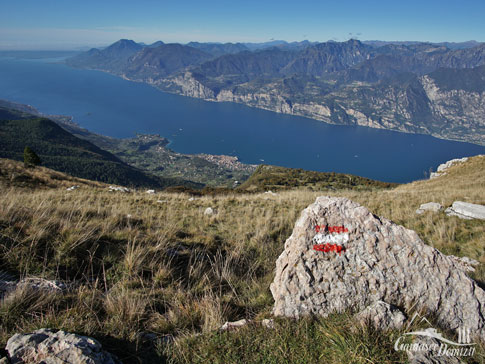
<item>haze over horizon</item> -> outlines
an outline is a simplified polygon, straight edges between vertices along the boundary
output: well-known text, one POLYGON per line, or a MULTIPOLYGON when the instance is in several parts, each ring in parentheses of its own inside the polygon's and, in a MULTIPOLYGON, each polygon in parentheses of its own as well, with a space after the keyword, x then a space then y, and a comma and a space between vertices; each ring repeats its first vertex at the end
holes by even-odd
POLYGON ((157 41, 186 43, 190 41, 211 42, 264 42, 273 40, 300 41, 306 39, 313 41, 345 41, 351 38, 363 40, 449 42, 460 42, 472 40, 484 41, 485 27, 482 16, 485 11, 485 3, 477 0, 449 1, 425 1, 411 0, 405 3, 386 2, 378 0, 364 3, 356 0, 343 0, 338 3, 323 1, 317 4, 304 0, 297 4, 291 1, 268 1, 263 3, 253 0, 228 5, 220 0, 201 3, 194 0, 175 3, 169 3, 146 0, 134 4, 126 0, 97 2, 90 0, 79 3, 51 0, 41 1, 26 0, 19 2, 4 2, 0 7, 0 50, 76 49, 108 45, 122 38, 148 43, 157 41))

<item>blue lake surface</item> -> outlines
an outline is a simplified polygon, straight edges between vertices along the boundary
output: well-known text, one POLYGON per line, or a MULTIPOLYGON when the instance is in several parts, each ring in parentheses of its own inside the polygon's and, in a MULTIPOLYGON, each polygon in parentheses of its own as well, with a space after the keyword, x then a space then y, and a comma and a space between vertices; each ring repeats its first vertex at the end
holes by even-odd
POLYGON ((425 174, 447 160, 485 153, 485 147, 472 144, 441 140, 430 136, 409 134, 352 126, 336 126, 305 118, 275 113, 232 103, 217 103, 164 93, 146 84, 131 82, 102 72, 74 69, 50 59, 18 59, 2 57, 0 61, 0 98, 34 106, 43 113, 71 115, 79 125, 94 132, 115 137, 131 137, 138 133, 159 134, 171 140, 170 148, 180 153, 202 153, 236 155, 244 163, 263 163, 310 170, 344 172, 390 182, 406 182, 425 178, 425 174))

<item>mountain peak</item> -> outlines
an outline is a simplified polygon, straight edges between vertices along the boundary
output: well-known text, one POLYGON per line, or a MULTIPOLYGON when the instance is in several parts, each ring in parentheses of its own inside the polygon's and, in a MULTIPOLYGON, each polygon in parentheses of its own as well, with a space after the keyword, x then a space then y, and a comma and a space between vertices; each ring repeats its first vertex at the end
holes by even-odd
POLYGON ((352 44, 359 45, 363 43, 357 39, 354 39, 353 38, 349 39, 346 43, 348 44, 352 44))
POLYGON ((157 41, 147 46, 147 47, 151 48, 155 48, 165 44, 164 42, 159 40, 160 41, 157 41))
POLYGON ((120 40, 114 43, 114 44, 118 43, 123 44, 138 44, 132 40, 128 39, 120 39, 120 40))
POLYGON ((143 46, 139 44, 132 40, 126 39, 120 39, 120 40, 112 44, 105 49, 132 49, 137 50, 143 48, 143 46))

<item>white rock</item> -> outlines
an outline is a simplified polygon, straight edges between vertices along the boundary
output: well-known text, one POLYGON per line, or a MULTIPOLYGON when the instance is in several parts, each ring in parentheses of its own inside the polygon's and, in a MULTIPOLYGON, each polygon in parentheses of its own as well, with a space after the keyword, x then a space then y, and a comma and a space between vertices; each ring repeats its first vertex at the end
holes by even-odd
POLYGON ((417 214, 421 214, 425 212, 426 211, 439 212, 443 208, 441 204, 434 202, 428 202, 430 203, 421 204, 419 208, 416 211, 417 214))
POLYGON ((20 280, 17 280, 9 276, 4 275, 0 273, 0 296, 7 294, 15 290, 16 289, 29 288, 35 291, 41 291, 49 293, 62 293, 67 290, 67 286, 63 282, 55 280, 49 280, 41 278, 33 277, 24 278, 20 280))
POLYGON ((12 364, 18 364, 22 363, 31 364, 45 363, 52 364, 121 364, 121 362, 113 355, 103 350, 100 343, 96 340, 88 337, 61 331, 56 331, 48 329, 40 329, 28 334, 16 334, 9 339, 7 343, 6 349, 10 357, 12 364))
POLYGON ((382 330, 397 329, 402 327, 406 319, 405 315, 398 309, 394 307, 383 301, 377 301, 370 305, 355 316, 358 321, 363 324, 371 323, 376 329, 382 330))
POLYGON ((246 325, 249 322, 245 319, 243 319, 233 322, 226 322, 225 324, 221 326, 220 330, 223 331, 229 330, 241 327, 246 325))
POLYGON ((55 280, 49 280, 41 278, 32 277, 30 278, 25 278, 21 280, 17 283, 17 286, 28 286, 33 289, 38 290, 56 292, 60 293, 67 290, 67 286, 63 282, 55 280))
POLYGON ((149 194, 155 194, 155 190, 151 189, 149 190, 147 190, 146 193, 149 194))
POLYGON ((261 322, 262 326, 263 326, 269 329, 274 329, 275 325, 274 324, 274 320, 272 319, 263 319, 261 322))
POLYGON ((474 219, 468 216, 462 215, 457 213, 450 207, 445 210, 445 214, 448 216, 454 216, 458 217, 462 219, 468 220, 472 220, 474 219))
POLYGON ((443 175, 446 175, 446 170, 450 168, 453 165, 457 163, 463 163, 467 161, 469 159, 466 157, 459 159, 453 159, 446 162, 438 166, 437 171, 433 173, 432 172, 429 179, 433 179, 439 177, 443 175))
POLYGON ((358 312, 378 301, 383 301, 400 309, 405 313, 409 310, 432 312, 443 328, 456 330, 465 326, 469 328, 473 339, 478 336, 485 341, 485 292, 468 274, 463 265, 423 242, 415 232, 382 217, 377 217, 364 207, 345 198, 320 197, 302 212, 284 246, 284 250, 277 260, 274 280, 270 287, 274 300, 273 314, 277 316, 299 317, 313 314, 323 316, 352 309, 358 312), (350 238, 340 253, 335 249, 315 249, 313 238, 317 235, 316 226, 345 227, 350 238))
POLYGON ((467 161, 469 159, 466 157, 459 159, 453 159, 448 161, 443 164, 439 165, 437 169, 437 172, 442 172, 449 168, 454 164, 459 163, 463 163, 467 161))
POLYGON ((113 191, 128 193, 126 192, 130 192, 130 189, 126 187, 118 186, 109 186, 109 188, 108 188, 110 192, 115 192, 113 191))
POLYGON ((73 185, 75 186, 72 186, 66 189, 68 191, 72 191, 77 189, 81 186, 77 185, 73 185))
POLYGON ((445 211, 448 216, 456 216, 463 219, 480 219, 485 220, 485 206, 477 204, 475 204, 459 201, 455 201, 449 209, 448 207, 445 211))
POLYGON ((217 210, 215 209, 211 209, 213 208, 209 207, 205 209, 204 214, 206 216, 212 216, 217 214, 217 210))

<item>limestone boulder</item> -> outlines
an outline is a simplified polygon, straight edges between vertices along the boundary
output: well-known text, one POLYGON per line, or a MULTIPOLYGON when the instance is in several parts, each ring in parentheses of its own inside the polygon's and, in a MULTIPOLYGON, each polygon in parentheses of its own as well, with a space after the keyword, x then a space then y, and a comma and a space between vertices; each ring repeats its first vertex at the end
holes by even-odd
POLYGON ((27 277, 19 280, 12 276, 4 272, 0 271, 0 298, 9 293, 18 289, 30 289, 34 291, 38 291, 55 294, 58 293, 64 293, 68 290, 68 286, 63 282, 55 280, 49 280, 41 278, 35 277, 27 277))
POLYGON ((109 186, 108 191, 111 192, 120 192, 127 193, 132 191, 129 188, 120 186, 109 186))
POLYGON ((31 364, 38 363, 61 364, 121 364, 121 362, 113 355, 103 350, 100 343, 94 339, 88 337, 62 331, 58 331, 47 329, 39 329, 32 333, 24 334, 16 334, 8 340, 6 348, 12 364, 18 364, 22 363, 31 364))
POLYGON ((274 329, 275 327, 274 319, 264 319, 261 321, 261 325, 266 328, 270 329, 274 329))
POLYGON ((204 212, 204 215, 207 216, 213 216, 217 214, 217 210, 210 207, 207 207, 204 212))
POLYGON ((220 331, 224 331, 236 329, 244 326, 248 324, 249 323, 246 319, 242 319, 237 321, 231 322, 226 322, 220 327, 220 331))
POLYGON ((285 243, 284 250, 277 260, 274 280, 270 288, 275 301, 273 311, 276 316, 298 317, 310 314, 325 316, 335 312, 351 311, 358 312, 379 301, 395 306, 405 313, 415 310, 434 314, 441 326, 453 330, 468 327, 472 335, 485 340, 485 292, 467 275, 465 266, 423 242, 415 232, 384 218, 373 215, 368 209, 346 198, 328 197, 322 196, 305 209, 296 223, 292 234, 285 243))
POLYGON ((417 214, 421 214, 425 212, 426 211, 439 212, 443 208, 441 204, 434 202, 428 202, 430 203, 421 204, 419 208, 416 211, 417 214))
POLYGON ((485 220, 485 206, 483 205, 476 204, 459 201, 455 201, 452 206, 446 209, 445 212, 448 216, 456 216, 463 219, 480 219, 485 220))

